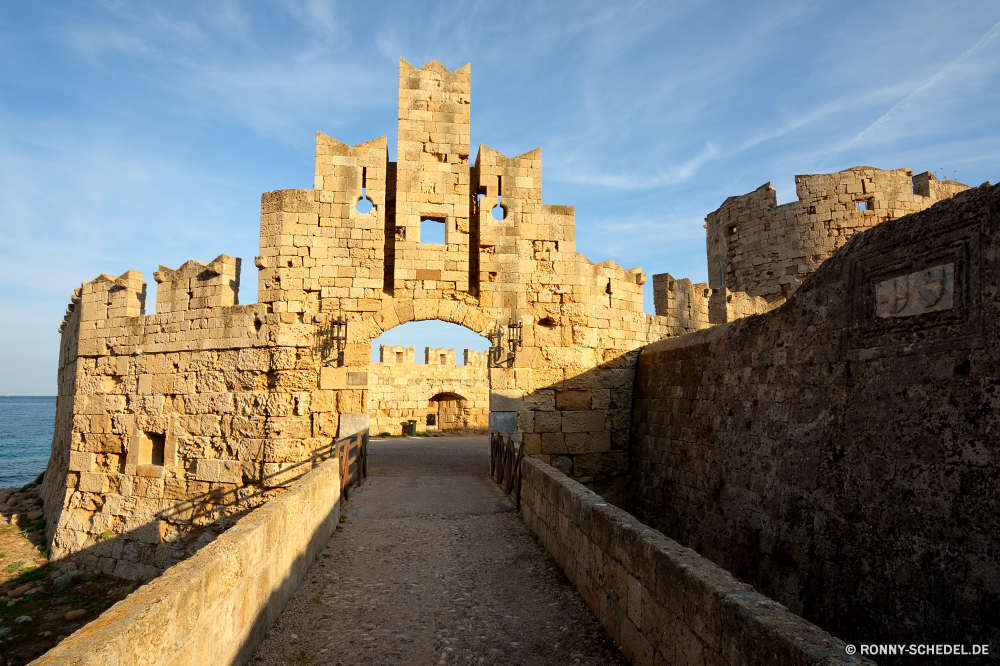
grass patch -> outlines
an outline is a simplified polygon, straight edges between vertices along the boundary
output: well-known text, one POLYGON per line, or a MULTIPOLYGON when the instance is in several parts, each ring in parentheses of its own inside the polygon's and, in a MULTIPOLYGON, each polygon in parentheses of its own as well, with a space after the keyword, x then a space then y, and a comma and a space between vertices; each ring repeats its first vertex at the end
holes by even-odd
POLYGON ((26 563, 23 561, 18 561, 9 565, 3 569, 3 572, 8 573, 12 573, 17 572, 20 568, 24 567, 26 563))
POLYGON ((36 566, 29 566, 20 570, 18 577, 14 581, 17 585, 42 579, 45 575, 45 571, 43 568, 36 566))

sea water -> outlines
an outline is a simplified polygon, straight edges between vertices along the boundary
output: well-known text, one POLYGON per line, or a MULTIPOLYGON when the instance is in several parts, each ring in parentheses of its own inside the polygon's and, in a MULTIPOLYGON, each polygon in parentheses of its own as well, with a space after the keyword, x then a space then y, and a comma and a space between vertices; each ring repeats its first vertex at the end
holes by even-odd
POLYGON ((50 453, 54 430, 56 397, 0 396, 0 489, 15 486, 21 486, 35 479, 46 467, 50 453))

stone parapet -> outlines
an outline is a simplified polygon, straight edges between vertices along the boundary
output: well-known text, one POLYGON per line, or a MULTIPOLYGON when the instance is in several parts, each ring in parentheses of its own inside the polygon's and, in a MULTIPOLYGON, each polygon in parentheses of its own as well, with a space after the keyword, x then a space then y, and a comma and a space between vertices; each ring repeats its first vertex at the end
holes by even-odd
POLYGON ((785 299, 830 256, 856 233, 920 210, 969 187, 954 181, 940 182, 927 172, 914 177, 909 169, 884 170, 859 166, 830 174, 800 175, 795 177, 797 201, 778 206, 776 191, 767 183, 751 193, 727 198, 721 207, 706 217, 706 233, 710 288, 715 289, 725 287, 735 292, 745 292, 752 298, 760 296, 771 302, 785 299))
POLYGON ((732 292, 724 288, 710 290, 711 294, 709 301, 709 322, 713 326, 756 314, 761 314, 777 307, 784 303, 784 299, 772 303, 761 297, 752 297, 744 292, 732 292))
POLYGON ((656 315, 667 318, 672 335, 679 335, 709 327, 709 290, 706 283, 693 284, 688 278, 678 280, 668 273, 653 275, 654 306, 656 315))
POLYGON ((701 666, 708 664, 742 666, 754 664, 842 666, 874 662, 845 653, 846 644, 736 579, 725 570, 646 525, 550 466, 530 458, 522 460, 521 512, 525 522, 560 567, 630 663, 640 666, 663 664, 701 666))
POLYGON ((117 666, 123 664, 143 664, 151 666, 202 666, 206 664, 246 664, 337 527, 340 514, 340 478, 337 460, 328 460, 300 478, 281 495, 235 523, 226 533, 202 548, 188 560, 170 567, 163 575, 135 591, 36 660, 34 665, 86 664, 92 666, 117 666))

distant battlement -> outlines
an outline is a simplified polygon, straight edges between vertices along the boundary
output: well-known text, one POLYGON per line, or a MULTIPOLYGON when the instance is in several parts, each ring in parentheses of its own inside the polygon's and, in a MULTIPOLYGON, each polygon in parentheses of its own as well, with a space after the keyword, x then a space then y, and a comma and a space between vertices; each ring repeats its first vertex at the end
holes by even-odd
POLYGON ((770 310, 785 302, 801 283, 855 234, 892 219, 925 209, 970 187, 955 181, 940 181, 928 172, 914 176, 909 169, 883 170, 867 167, 857 167, 830 174, 795 176, 798 201, 778 206, 776 192, 769 181, 751 193, 727 198, 721 207, 706 217, 706 237, 710 283, 694 285, 688 279, 678 280, 666 273, 653 276, 655 314, 666 318, 672 326, 696 330, 770 310))
POLYGON ((883 170, 861 166, 830 174, 795 176, 797 201, 777 206, 775 191, 769 182, 751 193, 727 198, 721 207, 706 217, 706 235, 710 288, 717 289, 724 287, 733 292, 746 292, 751 298, 759 296, 772 303, 786 299, 808 275, 856 233, 893 219, 921 210, 970 187, 954 181, 940 181, 927 171, 914 177, 910 169, 883 170))
MULTIPOLYGON (((385 364, 415 364, 414 347, 380 345, 379 362, 385 364)), ((451 366, 456 366, 456 349, 435 348, 425 347, 424 354, 424 365, 451 366)), ((483 365, 488 354, 468 349, 463 349, 464 365, 483 365)))

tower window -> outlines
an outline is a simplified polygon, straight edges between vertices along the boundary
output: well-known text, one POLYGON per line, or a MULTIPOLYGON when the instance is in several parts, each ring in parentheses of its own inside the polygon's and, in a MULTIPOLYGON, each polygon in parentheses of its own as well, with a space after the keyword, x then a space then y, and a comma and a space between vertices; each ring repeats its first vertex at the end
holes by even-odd
POLYGON ((446 226, 444 218, 428 217, 423 217, 420 223, 420 244, 446 244, 446 226))

